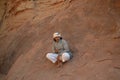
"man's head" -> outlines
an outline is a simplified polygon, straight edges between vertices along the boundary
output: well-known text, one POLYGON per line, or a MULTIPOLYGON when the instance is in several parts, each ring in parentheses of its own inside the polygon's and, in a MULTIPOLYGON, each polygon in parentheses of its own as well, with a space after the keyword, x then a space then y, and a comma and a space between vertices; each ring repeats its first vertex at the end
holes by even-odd
POLYGON ((61 34, 59 32, 55 32, 53 35, 53 39, 57 42, 61 39, 61 34))

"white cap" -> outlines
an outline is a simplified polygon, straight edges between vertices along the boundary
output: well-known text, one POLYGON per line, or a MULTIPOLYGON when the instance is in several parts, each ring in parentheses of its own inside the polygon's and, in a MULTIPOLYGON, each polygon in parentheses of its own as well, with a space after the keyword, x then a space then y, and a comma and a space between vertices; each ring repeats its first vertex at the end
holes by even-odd
POLYGON ((57 37, 61 37, 61 34, 59 32, 55 32, 53 35, 53 38, 57 37))

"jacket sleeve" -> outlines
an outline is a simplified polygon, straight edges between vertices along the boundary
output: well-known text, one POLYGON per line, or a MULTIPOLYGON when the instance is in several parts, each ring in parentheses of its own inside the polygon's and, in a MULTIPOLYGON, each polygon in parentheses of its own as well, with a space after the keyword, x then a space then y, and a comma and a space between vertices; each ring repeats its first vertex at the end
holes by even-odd
POLYGON ((68 44, 64 39, 63 41, 63 45, 65 53, 67 51, 69 51, 69 47, 68 44))
POLYGON ((52 47, 52 51, 55 52, 55 47, 53 42, 52 47))

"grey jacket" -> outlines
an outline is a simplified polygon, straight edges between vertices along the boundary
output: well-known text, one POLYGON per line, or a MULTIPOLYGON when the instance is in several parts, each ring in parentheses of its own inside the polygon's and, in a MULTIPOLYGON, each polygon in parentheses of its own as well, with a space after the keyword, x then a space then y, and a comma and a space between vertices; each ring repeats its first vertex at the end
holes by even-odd
POLYGON ((53 41, 53 52, 55 52, 55 49, 58 49, 58 54, 60 55, 65 52, 68 52, 72 58, 72 53, 71 53, 68 45, 66 41, 67 40, 62 39, 58 42, 53 41))

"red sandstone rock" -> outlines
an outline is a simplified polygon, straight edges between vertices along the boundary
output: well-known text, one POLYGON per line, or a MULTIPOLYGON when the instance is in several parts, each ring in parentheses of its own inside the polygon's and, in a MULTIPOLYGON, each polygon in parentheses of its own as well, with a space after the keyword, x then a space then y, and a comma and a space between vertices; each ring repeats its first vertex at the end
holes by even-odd
POLYGON ((0 71, 3 73, 7 73, 5 80, 119 80, 120 78, 120 50, 120 22, 119 7, 117 2, 118 0, 113 1, 111 0, 28 0, 30 1, 24 0, 8 0, 6 9, 6 13, 4 17, 0 32, 0 57, 1 61, 0 66, 0 71), (60 68, 48 61, 45 57, 46 53, 51 52, 52 40, 52 34, 57 31, 61 32, 63 36, 68 42, 74 55, 73 59, 60 68))

